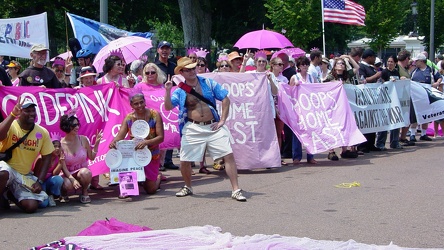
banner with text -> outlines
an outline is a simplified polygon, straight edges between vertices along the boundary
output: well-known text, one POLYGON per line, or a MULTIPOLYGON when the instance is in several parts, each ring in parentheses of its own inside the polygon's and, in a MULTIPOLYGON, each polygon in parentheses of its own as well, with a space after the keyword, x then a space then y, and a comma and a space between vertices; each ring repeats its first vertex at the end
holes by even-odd
POLYGON ((30 48, 35 44, 43 44, 47 47, 49 47, 49 43, 47 19, 47 14, 46 12, 36 15, 18 18, 4 19, 0 19, 0 55, 5 56, 10 56, 24 58, 30 58, 30 48))
POLYGON ((444 94, 438 90, 430 86, 432 85, 416 82, 411 81, 411 94, 412 102, 414 107, 417 120, 418 124, 423 124, 440 119, 444 119, 444 94))
MULTIPOLYGON (((270 103, 271 96, 267 87, 268 82, 265 73, 207 73, 199 76, 213 79, 229 91, 230 107, 229 114, 226 124, 230 130, 232 138, 230 138, 234 155, 238 169, 272 168, 281 166, 280 155, 275 126, 270 103)), ((221 103, 218 102, 219 115, 221 113, 221 103)))
MULTIPOLYGON (((0 88, 1 110, 4 117, 11 111, 16 103, 19 96, 30 99, 37 104, 36 110, 37 112, 36 123, 46 128, 51 132, 59 132, 64 135, 59 126, 60 117, 77 106, 76 116, 79 120, 81 125, 79 133, 88 137, 93 145, 95 141, 95 135, 97 131, 103 129, 103 137, 95 160, 88 163, 94 175, 110 171, 105 164, 104 158, 108 150, 108 146, 119 130, 124 117, 132 111, 129 104, 128 89, 121 88, 117 88, 112 84, 105 84, 91 87, 86 87, 75 90, 67 88, 65 89, 43 89, 39 87, 4 87, 0 88)), ((164 116, 165 140, 160 146, 162 148, 172 148, 180 146, 179 133, 169 128, 177 127, 177 123, 168 124, 168 120, 164 116)), ((152 102, 148 102, 147 106, 156 109, 156 104, 152 102)))
POLYGON ((309 153, 314 154, 336 148, 342 146, 350 146, 358 144, 366 140, 357 127, 344 90, 341 82, 329 82, 328 84, 324 83, 316 84, 303 84, 294 87, 287 85, 280 85, 279 89, 278 104, 280 119, 289 126, 306 148, 309 153))
POLYGON ((357 85, 345 84, 344 87, 345 90, 358 127, 363 134, 390 130, 403 127, 409 125, 409 117, 406 112, 405 108, 403 112, 396 88, 405 86, 405 84, 398 85, 398 82, 393 82, 389 81, 382 84, 378 83, 357 85))
POLYGON ((131 32, 119 29, 111 25, 104 23, 98 22, 94 20, 73 14, 67 12, 67 15, 71 23, 75 37, 78 39, 82 48, 92 51, 92 53, 97 54, 100 50, 102 48, 110 42, 121 37, 128 36, 138 36, 146 38, 150 38, 153 34, 149 32, 131 32))

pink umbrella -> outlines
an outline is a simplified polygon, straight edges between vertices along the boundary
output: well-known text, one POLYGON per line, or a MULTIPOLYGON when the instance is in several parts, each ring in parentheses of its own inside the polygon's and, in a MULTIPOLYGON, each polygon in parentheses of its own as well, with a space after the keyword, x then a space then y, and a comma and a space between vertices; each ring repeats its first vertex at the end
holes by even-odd
POLYGON ((93 65, 98 72, 102 72, 104 63, 106 59, 110 56, 111 51, 116 51, 120 50, 123 56, 126 63, 130 63, 135 60, 139 59, 146 51, 152 47, 152 43, 150 39, 134 36, 128 36, 126 37, 122 37, 112 41, 105 46, 99 51, 94 60, 93 65))
POLYGON ((234 46, 240 49, 249 48, 263 49, 270 48, 277 48, 294 47, 294 45, 283 35, 279 33, 272 31, 262 29, 264 30, 259 30, 250 32, 245 34, 236 42, 234 46))
POLYGON ((72 53, 71 51, 67 51, 67 52, 60 54, 58 56, 51 58, 50 62, 51 60, 51 62, 55 60, 56 57, 60 57, 64 59, 65 61, 68 57, 72 57, 72 53))
POLYGON ((287 48, 283 49, 274 53, 271 58, 275 58, 278 55, 282 53, 286 53, 289 57, 297 58, 301 56, 306 55, 305 51, 299 48, 287 48))

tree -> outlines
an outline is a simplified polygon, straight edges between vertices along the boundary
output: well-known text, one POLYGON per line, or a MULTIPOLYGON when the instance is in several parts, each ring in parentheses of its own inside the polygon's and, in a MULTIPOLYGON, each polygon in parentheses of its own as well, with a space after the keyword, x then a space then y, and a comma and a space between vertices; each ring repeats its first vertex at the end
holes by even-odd
MULTIPOLYGON (((428 49, 430 45, 430 14, 431 0, 418 0, 417 3, 418 11, 417 24, 419 28, 419 35, 424 37, 423 43, 424 43, 428 49)), ((435 16, 434 23, 435 21, 434 42, 436 50, 441 50, 440 47, 444 45, 444 26, 440 25, 444 22, 444 1, 435 1, 435 16)))
POLYGON ((371 39, 369 43, 370 47, 377 51, 381 51, 382 49, 387 48, 391 41, 397 37, 400 34, 401 28, 409 11, 409 6, 408 1, 390 0, 372 0, 367 4, 363 3, 366 10, 365 30, 367 37, 371 39))
POLYGON ((209 0, 178 0, 181 15, 183 31, 184 31, 184 43, 186 47, 199 47, 210 48, 211 42, 211 28, 212 26, 210 2, 209 0))
POLYGON ((267 8, 267 12, 266 16, 270 19, 274 26, 274 30, 280 31, 285 30, 285 35, 295 46, 304 48, 312 41, 322 36, 320 22, 321 24, 321 7, 319 1, 315 0, 266 0, 265 7, 267 8))

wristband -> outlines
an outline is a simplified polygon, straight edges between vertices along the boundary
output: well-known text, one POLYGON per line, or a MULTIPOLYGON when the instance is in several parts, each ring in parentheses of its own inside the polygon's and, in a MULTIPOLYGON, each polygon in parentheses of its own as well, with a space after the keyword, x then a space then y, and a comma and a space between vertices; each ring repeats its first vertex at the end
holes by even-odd
POLYGON ((14 118, 18 117, 14 114, 13 114, 12 110, 10 113, 11 117, 12 115, 14 118))

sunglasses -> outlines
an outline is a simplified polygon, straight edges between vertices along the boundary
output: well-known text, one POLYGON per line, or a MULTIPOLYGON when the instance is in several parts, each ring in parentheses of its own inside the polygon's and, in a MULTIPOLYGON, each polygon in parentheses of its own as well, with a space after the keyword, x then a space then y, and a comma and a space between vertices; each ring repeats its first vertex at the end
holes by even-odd
POLYGON ((191 59, 197 59, 197 57, 188 57, 191 59))
POLYGON ((259 60, 256 62, 261 63, 266 63, 268 61, 263 60, 259 60))
POLYGON ((282 63, 278 63, 273 65, 284 66, 284 64, 282 63))
POLYGON ((157 73, 156 71, 146 71, 145 74, 148 75, 153 75, 157 73))
POLYGON ((230 67, 229 65, 225 64, 224 65, 220 65, 220 68, 227 67, 227 68, 230 67))
POLYGON ((55 72, 62 73, 64 72, 64 70, 56 69, 55 72))
POLYGON ((205 67, 207 65, 203 64, 198 64, 195 66, 201 67, 205 67))
POLYGON ((183 69, 180 71, 187 73, 194 71, 195 71, 195 68, 190 68, 192 69, 183 69))
POLYGON ((78 123, 73 123, 75 124, 71 124, 71 128, 80 127, 80 124, 78 123))

